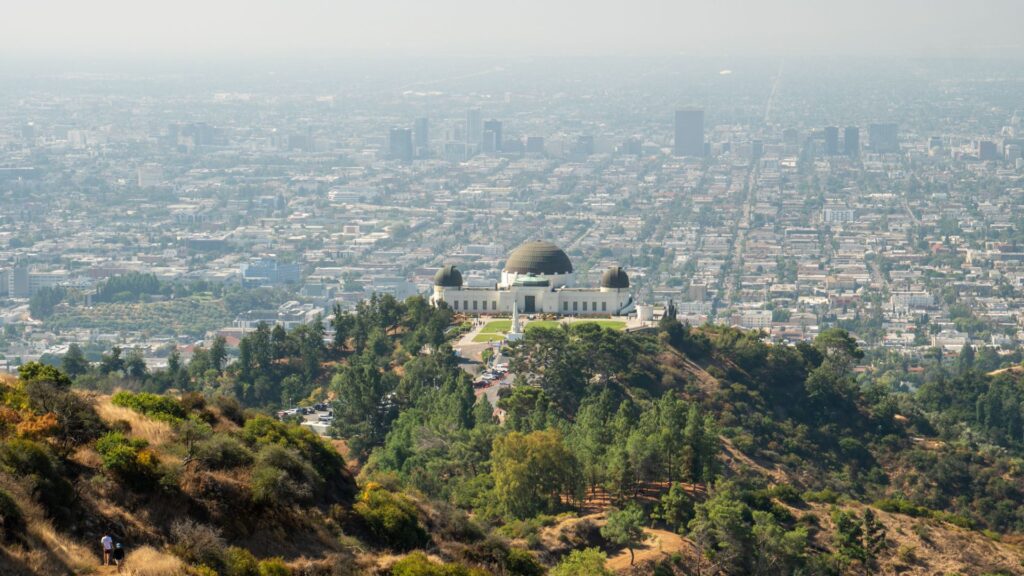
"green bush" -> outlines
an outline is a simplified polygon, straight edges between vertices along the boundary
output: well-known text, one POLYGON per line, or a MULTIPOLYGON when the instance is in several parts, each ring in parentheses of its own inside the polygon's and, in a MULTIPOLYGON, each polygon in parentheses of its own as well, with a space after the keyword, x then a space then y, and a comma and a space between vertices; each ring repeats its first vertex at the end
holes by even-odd
POLYGON ((469 568, 460 564, 447 563, 443 564, 431 561, 422 553, 416 552, 405 557, 394 564, 391 571, 391 576, 486 576, 487 572, 474 568, 469 568))
POLYGON ((166 396, 142 392, 136 393, 123 391, 115 394, 110 401, 116 406, 125 407, 155 419, 172 422, 186 417, 187 413, 183 405, 176 399, 166 396))
POLYGON ((305 462, 295 450, 275 444, 270 444, 262 447, 257 457, 252 476, 252 495, 255 502, 265 504, 297 503, 310 501, 323 484, 323 479, 309 463, 305 462))
POLYGON ((109 432, 97 441, 96 448, 103 460, 104 467, 131 488, 144 489, 152 487, 159 476, 159 462, 155 454, 147 448, 148 444, 145 440, 128 438, 117 432, 109 432))
POLYGON ((258 576, 258 567, 259 563, 255 556, 246 549, 232 546, 227 549, 224 554, 224 576, 258 576))
POLYGON ((419 522, 415 505, 403 496, 392 493, 378 487, 370 486, 364 493, 359 502, 355 503, 354 510, 367 525, 371 533, 387 546, 399 550, 408 550, 423 546, 429 541, 429 536, 419 522))
POLYGON ((874 502, 873 506, 881 510, 892 513, 897 513, 915 517, 930 517, 932 514, 928 508, 914 504, 902 498, 885 498, 874 502))
POLYGON ((60 462, 46 445, 26 439, 13 439, 0 443, 0 469, 25 480, 29 486, 33 495, 46 509, 51 516, 61 517, 67 514, 73 501, 74 491, 70 483, 64 478, 60 462))
POLYGON ((227 434, 219 433, 196 444, 196 455, 203 465, 212 469, 229 469, 248 465, 253 462, 253 456, 250 450, 239 440, 227 434))
POLYGON ((290 576, 292 572, 283 561, 282 559, 274 558, 260 561, 258 565, 258 576, 290 576))

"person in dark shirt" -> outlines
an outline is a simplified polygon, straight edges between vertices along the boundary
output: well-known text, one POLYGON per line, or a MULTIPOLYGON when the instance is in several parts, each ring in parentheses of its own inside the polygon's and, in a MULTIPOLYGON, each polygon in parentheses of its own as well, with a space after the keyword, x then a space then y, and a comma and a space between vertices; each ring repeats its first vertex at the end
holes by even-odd
POLYGON ((122 543, 118 542, 115 546, 112 553, 112 558, 113 562, 117 567, 119 573, 121 572, 123 567, 125 555, 125 551, 122 543))

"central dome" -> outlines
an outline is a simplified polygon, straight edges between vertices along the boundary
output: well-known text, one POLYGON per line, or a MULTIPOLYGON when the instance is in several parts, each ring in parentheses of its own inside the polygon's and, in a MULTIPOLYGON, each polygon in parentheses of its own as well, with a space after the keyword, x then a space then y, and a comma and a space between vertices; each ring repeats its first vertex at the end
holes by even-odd
POLYGON ((572 263, 564 251, 552 243, 540 241, 532 241, 523 244, 511 252, 505 266, 505 271, 520 274, 551 275, 568 274, 573 272, 572 263))

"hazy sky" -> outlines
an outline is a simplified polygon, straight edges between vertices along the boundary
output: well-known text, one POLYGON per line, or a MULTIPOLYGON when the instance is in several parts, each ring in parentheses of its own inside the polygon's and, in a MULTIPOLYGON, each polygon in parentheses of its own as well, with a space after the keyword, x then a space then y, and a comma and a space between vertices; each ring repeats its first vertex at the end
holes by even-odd
POLYGON ((201 0, 8 0, 0 11, 0 60, 107 58, 232 58, 250 56, 314 57, 446 55, 504 56, 550 54, 572 55, 697 53, 741 56, 745 54, 799 54, 1012 55, 1021 52, 1020 28, 1024 0, 502 0, 201 0))

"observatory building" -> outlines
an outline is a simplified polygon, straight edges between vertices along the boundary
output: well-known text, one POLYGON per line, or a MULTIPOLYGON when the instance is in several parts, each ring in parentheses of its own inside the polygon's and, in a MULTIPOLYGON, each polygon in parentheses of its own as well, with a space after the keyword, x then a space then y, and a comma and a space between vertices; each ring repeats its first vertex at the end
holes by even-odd
POLYGON ((569 258, 563 250, 548 242, 530 241, 512 251, 501 273, 500 282, 492 287, 465 287, 459 269, 451 265, 445 266, 435 274, 433 292, 430 301, 436 305, 444 301, 455 311, 468 314, 512 314, 514 306, 522 314, 550 314, 570 316, 615 316, 627 314, 635 309, 627 274, 621 267, 613 266, 603 272, 599 287, 576 287, 573 267, 569 258))

